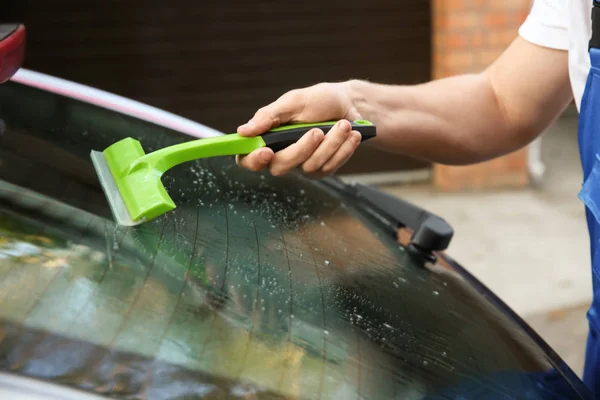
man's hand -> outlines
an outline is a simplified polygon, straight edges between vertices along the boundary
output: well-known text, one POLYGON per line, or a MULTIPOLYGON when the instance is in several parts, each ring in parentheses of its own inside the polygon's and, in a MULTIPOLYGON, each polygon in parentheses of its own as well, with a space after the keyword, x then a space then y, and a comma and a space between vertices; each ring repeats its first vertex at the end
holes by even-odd
POLYGON ((283 175, 298 167, 306 174, 316 177, 332 174, 345 164, 355 151, 361 140, 360 133, 352 130, 348 120, 360 119, 350 101, 347 83, 322 83, 312 86, 287 92, 274 102, 258 110, 249 122, 238 128, 238 134, 245 136, 257 136, 272 128, 290 123, 303 122, 317 122, 333 120, 340 120, 325 136, 321 129, 311 129, 299 141, 285 149, 275 153, 269 148, 259 149, 246 156, 238 156, 236 161, 239 165, 252 171, 260 171, 268 166, 271 174, 277 176, 283 175))

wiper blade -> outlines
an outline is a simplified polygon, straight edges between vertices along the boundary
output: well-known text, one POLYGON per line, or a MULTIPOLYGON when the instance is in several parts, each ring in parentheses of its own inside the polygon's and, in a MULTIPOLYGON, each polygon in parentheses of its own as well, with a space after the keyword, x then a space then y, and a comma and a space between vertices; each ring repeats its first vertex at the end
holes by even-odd
POLYGON ((361 204, 375 218, 393 230, 395 235, 400 228, 408 228, 413 232, 410 244, 420 251, 429 254, 436 251, 442 251, 448 248, 454 233, 452 226, 442 218, 427 211, 411 203, 384 192, 371 186, 357 183, 353 184, 344 183, 339 178, 326 178, 320 182, 337 192, 350 197, 361 204))

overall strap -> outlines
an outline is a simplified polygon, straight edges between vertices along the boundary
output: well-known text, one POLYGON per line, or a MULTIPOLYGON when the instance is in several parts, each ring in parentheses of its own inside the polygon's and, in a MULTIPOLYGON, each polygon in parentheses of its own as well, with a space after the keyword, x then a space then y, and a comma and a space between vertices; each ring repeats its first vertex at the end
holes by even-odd
POLYGON ((589 41, 588 52, 589 52, 590 62, 592 68, 600 69, 600 0, 593 0, 592 8, 591 13, 591 37, 589 41))
POLYGON ((591 38, 589 42, 589 49, 600 49, 600 0, 593 0, 593 4, 591 12, 591 38))

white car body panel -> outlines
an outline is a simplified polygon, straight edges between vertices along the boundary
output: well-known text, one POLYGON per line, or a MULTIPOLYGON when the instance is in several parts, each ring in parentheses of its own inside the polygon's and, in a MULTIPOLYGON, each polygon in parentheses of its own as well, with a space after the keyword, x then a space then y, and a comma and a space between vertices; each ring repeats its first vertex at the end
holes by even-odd
POLYGON ((10 80, 15 82, 72 98, 91 104, 108 109, 143 120, 199 138, 213 137, 223 135, 220 131, 177 115, 143 103, 95 88, 38 72, 21 68, 10 80))

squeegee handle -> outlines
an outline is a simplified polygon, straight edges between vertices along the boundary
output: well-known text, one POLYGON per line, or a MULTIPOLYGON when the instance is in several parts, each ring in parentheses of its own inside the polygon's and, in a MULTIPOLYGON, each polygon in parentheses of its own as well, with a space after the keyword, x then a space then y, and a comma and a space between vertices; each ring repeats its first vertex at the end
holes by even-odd
MULTIPOLYGON (((295 143, 305 134, 310 130, 314 128, 320 128, 326 135, 331 128, 336 124, 336 121, 328 121, 326 122, 293 124, 275 128, 268 131, 260 136, 264 141, 266 145, 274 151, 279 151, 295 143)), ((376 128, 371 122, 364 120, 356 120, 351 122, 352 130, 359 132, 362 136, 361 143, 376 136, 376 128)))
MULTIPOLYGON (((190 161, 202 158, 233 155, 244 155, 263 147, 268 147, 276 151, 281 150, 296 142, 312 128, 321 128, 325 134, 335 125, 335 121, 325 122, 287 125, 272 129, 259 136, 249 137, 243 137, 236 133, 185 142, 158 150, 145 155, 140 143, 130 138, 116 143, 104 152, 106 157, 110 158, 119 176, 128 175, 142 169, 156 171, 161 175, 174 166, 190 161)), ((369 121, 360 120, 352 122, 352 129, 361 133, 363 141, 376 136, 376 127, 369 121)))

